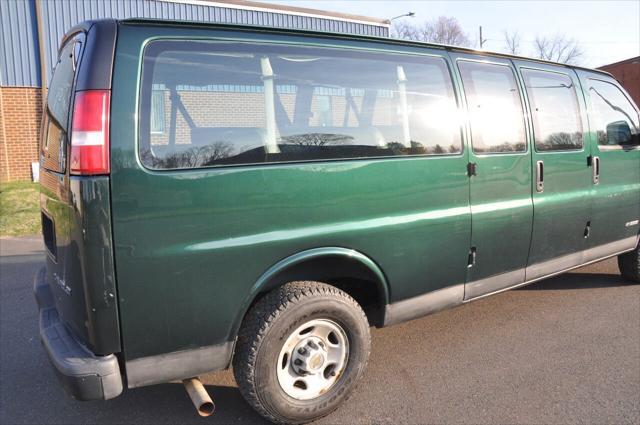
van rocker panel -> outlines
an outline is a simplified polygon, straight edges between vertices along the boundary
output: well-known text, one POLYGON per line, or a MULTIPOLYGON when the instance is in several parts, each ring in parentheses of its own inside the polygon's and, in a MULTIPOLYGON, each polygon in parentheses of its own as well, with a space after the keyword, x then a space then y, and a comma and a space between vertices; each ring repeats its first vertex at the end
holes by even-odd
POLYGON ((126 361, 127 381, 129 388, 133 388, 190 378, 214 371, 225 369, 229 366, 233 351, 234 343, 230 341, 223 344, 184 350, 176 352, 144 357, 126 361))
POLYGON ((497 275, 469 283, 456 285, 386 305, 385 310, 384 327, 389 326, 435 313, 511 289, 523 286, 590 264, 631 251, 640 243, 640 236, 633 236, 618 241, 557 258, 521 269, 497 275))

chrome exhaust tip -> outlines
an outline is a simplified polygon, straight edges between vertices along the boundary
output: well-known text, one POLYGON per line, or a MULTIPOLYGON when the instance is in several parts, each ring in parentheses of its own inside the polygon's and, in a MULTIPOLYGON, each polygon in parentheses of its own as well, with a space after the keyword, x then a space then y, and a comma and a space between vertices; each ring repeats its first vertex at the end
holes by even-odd
POLYGON ((203 417, 207 417, 213 414, 215 410, 215 406, 213 402, 201 381, 196 377, 182 380, 182 382, 199 415, 203 417))

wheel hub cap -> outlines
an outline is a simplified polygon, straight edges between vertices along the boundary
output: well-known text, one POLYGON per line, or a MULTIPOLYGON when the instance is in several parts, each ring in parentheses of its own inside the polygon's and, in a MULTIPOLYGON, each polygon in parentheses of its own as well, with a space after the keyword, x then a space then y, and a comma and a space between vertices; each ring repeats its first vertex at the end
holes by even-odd
POLYGON ((293 352, 292 368, 300 375, 304 375, 317 372, 326 363, 326 355, 328 352, 326 345, 320 338, 312 336, 311 337, 305 338, 299 343, 297 345, 293 352))
POLYGON ((343 329, 335 322, 324 319, 316 319, 308 322, 297 328, 286 340, 279 355, 277 374, 280 387, 291 397, 301 400, 308 400, 320 396, 330 389, 340 377, 345 368, 348 357, 348 339, 343 329))

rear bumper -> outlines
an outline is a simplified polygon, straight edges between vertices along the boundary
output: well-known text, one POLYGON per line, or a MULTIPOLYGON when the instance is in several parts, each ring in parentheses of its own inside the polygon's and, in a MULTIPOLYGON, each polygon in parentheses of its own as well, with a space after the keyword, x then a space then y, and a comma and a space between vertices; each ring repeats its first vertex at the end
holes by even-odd
POLYGON ((43 345, 58 377, 69 395, 78 400, 107 400, 117 396, 124 390, 118 361, 115 355, 97 356, 81 344, 60 320, 56 309, 51 291, 46 281, 46 272, 44 266, 36 274, 34 281, 34 292, 38 304, 40 337, 43 345))

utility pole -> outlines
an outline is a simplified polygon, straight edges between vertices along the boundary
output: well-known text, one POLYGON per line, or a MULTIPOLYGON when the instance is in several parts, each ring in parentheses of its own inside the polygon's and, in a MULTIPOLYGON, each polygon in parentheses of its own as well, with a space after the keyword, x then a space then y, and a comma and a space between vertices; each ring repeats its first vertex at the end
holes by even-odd
POLYGON ((479 41, 480 49, 483 49, 483 46, 487 39, 484 39, 483 36, 482 26, 479 26, 479 41))

